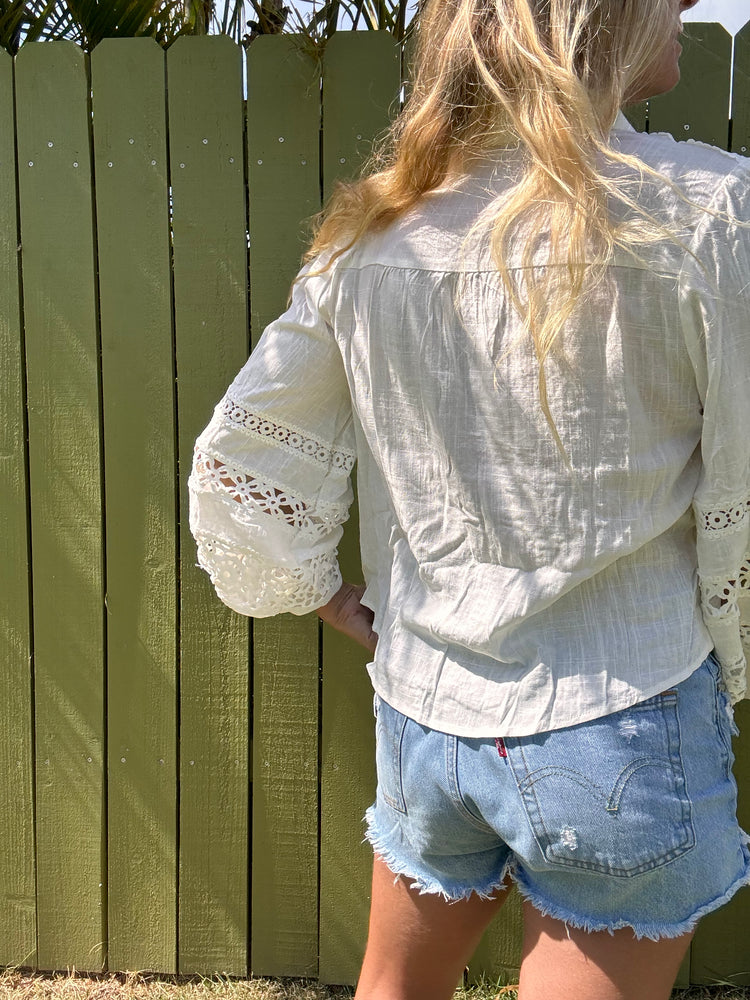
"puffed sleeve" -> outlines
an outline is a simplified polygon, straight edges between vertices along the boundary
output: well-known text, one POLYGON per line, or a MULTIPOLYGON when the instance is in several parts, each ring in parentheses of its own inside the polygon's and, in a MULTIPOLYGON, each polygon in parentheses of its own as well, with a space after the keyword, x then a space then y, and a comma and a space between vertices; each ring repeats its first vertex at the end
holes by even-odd
POLYGON ((696 233, 695 258, 686 260, 681 283, 681 314, 703 407, 703 425, 701 442, 702 470, 694 498, 699 582, 703 617, 713 641, 730 701, 735 702, 747 696, 747 660, 750 653, 750 172, 744 164, 729 176, 712 205, 718 216, 706 216, 696 233))
POLYGON ((333 335, 329 307, 331 272, 310 274, 309 264, 296 280, 289 309, 269 327, 215 409, 211 421, 197 439, 189 482, 190 528, 197 544, 198 565, 208 572, 220 600, 241 614, 265 618, 285 611, 300 615, 324 605, 342 584, 336 553, 352 499, 350 476, 355 460, 351 404, 342 359, 333 335))

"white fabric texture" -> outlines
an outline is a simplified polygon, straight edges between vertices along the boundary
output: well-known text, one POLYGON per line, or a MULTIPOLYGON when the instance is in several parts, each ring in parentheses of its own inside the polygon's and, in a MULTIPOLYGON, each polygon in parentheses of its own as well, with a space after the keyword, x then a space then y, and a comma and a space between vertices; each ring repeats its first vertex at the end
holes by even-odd
POLYGON ((750 230, 727 219, 750 221, 750 165, 743 159, 703 145, 635 133, 620 115, 611 142, 669 177, 690 200, 711 209, 685 229, 686 204, 670 187, 645 180, 637 194, 650 211, 682 233, 683 247, 665 239, 645 249, 638 260, 618 252, 605 279, 572 318, 546 368, 550 408, 570 464, 561 457, 540 406, 535 355, 492 264, 484 237, 471 231, 481 211, 511 188, 520 171, 520 150, 499 150, 471 175, 433 192, 401 220, 355 244, 327 270, 303 268, 287 312, 269 326, 197 441, 190 481, 190 525, 198 545, 198 563, 208 571, 221 599, 243 615, 303 614, 325 604, 341 583, 335 554, 352 496, 349 478, 357 459, 363 569, 379 642, 370 672, 376 692, 396 709, 433 728, 466 736, 523 735, 571 725, 625 708, 685 680, 715 646, 732 702, 745 695, 745 659, 750 632, 750 230))

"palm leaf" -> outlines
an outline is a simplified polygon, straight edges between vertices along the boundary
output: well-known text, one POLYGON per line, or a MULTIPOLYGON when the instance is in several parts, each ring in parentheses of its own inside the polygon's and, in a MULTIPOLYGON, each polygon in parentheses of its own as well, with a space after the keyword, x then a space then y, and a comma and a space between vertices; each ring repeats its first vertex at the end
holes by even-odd
POLYGON ((0 0, 0 44, 12 54, 16 53, 22 41, 24 28, 29 24, 29 13, 25 3, 14 0, 0 0))
POLYGON ((408 0, 294 0, 225 0, 220 16, 216 10, 218 0, 0 0, 0 44, 13 54, 23 42, 64 38, 72 40, 89 51, 105 37, 151 36, 164 46, 183 34, 201 34, 211 30, 230 35, 238 42, 247 43, 257 35, 291 30, 306 35, 315 48, 323 46, 341 25, 355 30, 362 27, 389 31, 401 43, 413 30, 414 20, 407 25, 408 0), (303 3, 309 3, 312 9, 309 13, 299 9, 303 3))
POLYGON ((191 27, 182 0, 30 0, 26 5, 30 14, 27 41, 67 38, 90 50, 105 37, 130 37, 149 34, 162 44, 168 44, 191 27))
POLYGON ((132 37, 142 35, 151 35, 163 42, 168 40, 169 28, 174 25, 175 16, 182 20, 184 9, 180 0, 164 0, 156 3, 152 0, 73 0, 66 0, 66 5, 71 16, 80 27, 88 48, 93 48, 103 37, 132 37))

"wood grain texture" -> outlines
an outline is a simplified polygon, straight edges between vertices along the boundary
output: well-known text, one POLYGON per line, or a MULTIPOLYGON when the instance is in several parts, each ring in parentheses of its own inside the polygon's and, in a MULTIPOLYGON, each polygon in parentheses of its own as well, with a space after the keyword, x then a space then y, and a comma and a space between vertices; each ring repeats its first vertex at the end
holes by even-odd
POLYGON ((255 345, 265 326, 285 310, 292 280, 301 266, 301 258, 309 243, 307 222, 320 208, 320 155, 321 75, 319 63, 305 50, 301 39, 296 35, 258 37, 248 49, 247 64, 248 88, 247 120, 251 306, 251 333, 255 345))
MULTIPOLYGON (((318 783, 319 625, 317 617, 285 615, 253 622, 253 789, 251 911, 251 967, 255 975, 316 976, 318 967, 318 783)), ((294 36, 260 36, 248 50, 248 95, 247 138, 250 250, 251 336, 255 345, 265 326, 285 310, 291 282, 297 271, 304 246, 302 222, 320 208, 319 132, 320 128, 320 70, 316 60, 302 49, 302 40, 294 36)))
MULTIPOLYGON (((363 815, 375 798, 373 693, 365 668, 367 655, 358 645, 324 625, 323 650, 323 722, 321 768, 321 843, 320 956, 319 977, 322 983, 352 984, 356 982, 364 952, 369 911, 372 849, 363 841, 363 815)), ((348 580, 357 579, 355 572, 348 566, 348 580)))
POLYGON ((732 110, 732 151, 750 157, 750 20, 735 37, 732 110))
POLYGON ((328 198, 337 179, 350 179, 358 174, 372 151, 373 144, 384 131, 399 108, 400 70, 400 55, 398 47, 389 33, 380 31, 338 32, 326 46, 323 64, 323 200, 328 198))
POLYGON ((0 168, 6 181, 0 188, 0 422, 0 518, 4 527, 0 534, 0 843, 4 844, 0 856, 0 964, 35 964, 36 954, 33 789, 33 714, 31 672, 32 654, 28 504, 24 336, 21 320, 14 111, 12 58, 3 50, 0 54, 0 168))
POLYGON ((71 42, 24 45, 16 60, 21 225, 28 385, 29 450, 32 530, 36 725, 36 818, 39 967, 101 970, 104 958, 105 912, 103 728, 104 724, 104 643, 100 396, 87 56, 71 42))
POLYGON ((318 622, 309 617, 289 622, 290 616, 280 616, 272 627, 254 628, 253 796, 251 964, 254 975, 317 977, 318 959, 318 622))
POLYGON ((729 149, 728 119, 732 38, 722 26, 715 23, 691 22, 685 25, 685 31, 681 38, 683 51, 680 61, 681 81, 670 93, 652 98, 649 102, 649 132, 669 132, 677 139, 692 139, 708 143, 724 149, 729 149))
MULTIPOLYGON (((367 652, 325 625, 323 632, 323 687, 322 710, 321 815, 320 980, 327 983, 353 983, 358 975, 366 937, 372 851, 362 840, 364 812, 375 798, 373 692, 366 672, 367 652)), ((330 191, 337 176, 353 176, 360 168, 362 158, 368 155, 372 139, 387 126, 390 114, 397 106, 400 72, 398 50, 391 38, 382 32, 336 34, 326 48, 324 60, 323 107, 323 190, 330 191)), ((344 578, 353 582, 361 580, 357 518, 355 509, 338 550, 344 578)))
POLYGON ((248 767, 249 639, 248 620, 222 606, 206 574, 197 568, 195 544, 189 530, 187 486, 195 438, 206 425, 214 408, 248 353, 246 204, 244 184, 241 50, 227 37, 182 37, 167 52, 168 103, 173 221, 174 299, 177 368, 180 517, 180 623, 179 972, 247 974, 248 849, 248 767))
POLYGON ((112 968, 177 972, 176 763, 177 759, 176 482, 175 424, 164 51, 153 39, 104 39, 91 56, 99 266, 105 444, 108 662, 108 961, 112 968))

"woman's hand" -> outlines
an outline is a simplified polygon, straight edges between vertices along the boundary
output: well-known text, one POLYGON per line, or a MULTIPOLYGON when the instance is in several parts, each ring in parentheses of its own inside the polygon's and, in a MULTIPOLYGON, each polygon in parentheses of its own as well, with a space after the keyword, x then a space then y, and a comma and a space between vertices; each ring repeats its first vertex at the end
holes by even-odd
POLYGON ((365 589, 364 585, 354 585, 343 582, 341 587, 330 601, 315 612, 322 620, 366 648, 370 653, 374 653, 378 638, 377 634, 372 630, 373 612, 360 603, 365 589))

